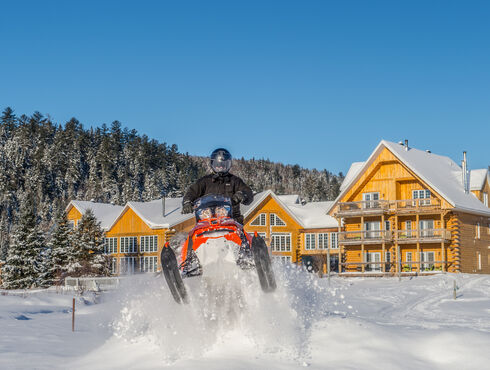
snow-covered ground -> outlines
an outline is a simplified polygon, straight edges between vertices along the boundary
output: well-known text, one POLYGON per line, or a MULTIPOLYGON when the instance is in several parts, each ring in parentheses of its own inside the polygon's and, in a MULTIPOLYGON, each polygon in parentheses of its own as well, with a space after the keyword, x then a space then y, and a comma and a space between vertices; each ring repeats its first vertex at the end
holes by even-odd
POLYGON ((76 331, 71 333, 71 315, 72 293, 58 294, 54 291, 32 292, 24 296, 0 295, 0 369, 154 369, 168 367, 174 369, 294 369, 303 366, 313 369, 483 369, 490 365, 490 275, 441 274, 434 276, 403 278, 400 283, 397 278, 332 278, 330 283, 293 267, 276 265, 278 292, 267 295, 259 292, 257 278, 252 275, 199 287, 197 281, 186 281, 190 289, 191 303, 187 306, 179 306, 173 302, 161 276, 137 276, 127 280, 119 290, 103 294, 96 298, 91 293, 77 298, 76 331), (457 300, 453 299, 453 281, 458 285, 457 300))

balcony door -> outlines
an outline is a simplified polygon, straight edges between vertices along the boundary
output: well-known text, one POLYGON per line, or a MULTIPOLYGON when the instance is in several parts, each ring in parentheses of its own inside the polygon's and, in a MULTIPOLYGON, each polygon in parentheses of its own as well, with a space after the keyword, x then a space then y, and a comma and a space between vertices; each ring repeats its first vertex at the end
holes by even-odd
POLYGON ((424 270, 432 270, 434 266, 435 256, 435 252, 431 251, 427 252, 420 252, 421 269, 424 270))
POLYGON ((433 237, 434 235, 434 220, 419 220, 420 237, 433 237))
POLYGON ((372 192, 368 193, 363 193, 363 201, 365 202, 364 205, 365 205, 364 208, 379 208, 380 206, 379 202, 376 202, 380 199, 379 196, 379 192, 372 192))
POLYGON ((381 253, 379 252, 367 252, 366 255, 366 263, 375 262, 379 264, 367 264, 366 266, 366 270, 369 271, 373 271, 377 272, 381 271, 381 264, 378 263, 381 262, 381 253))
POLYGON ((380 222, 378 221, 371 221, 369 222, 365 222, 364 225, 365 234, 365 238, 376 239, 380 238, 381 237, 380 226, 380 222))

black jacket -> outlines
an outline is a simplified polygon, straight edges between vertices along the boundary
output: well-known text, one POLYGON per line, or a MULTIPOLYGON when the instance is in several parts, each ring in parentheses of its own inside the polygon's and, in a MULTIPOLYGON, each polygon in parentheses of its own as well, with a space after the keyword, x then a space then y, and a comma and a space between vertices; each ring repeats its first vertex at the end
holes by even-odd
MULTIPOLYGON (((188 189, 183 199, 183 203, 188 202, 192 203, 199 198, 208 194, 218 194, 232 198, 234 194, 240 191, 244 194, 245 198, 242 203, 246 205, 250 204, 253 200, 253 193, 249 186, 244 183, 242 179, 232 174, 229 173, 225 175, 219 175, 213 174, 207 175, 199 179, 192 185, 188 189)), ((232 206, 233 218, 243 223, 240 211, 240 204, 236 203, 232 201, 232 206)))

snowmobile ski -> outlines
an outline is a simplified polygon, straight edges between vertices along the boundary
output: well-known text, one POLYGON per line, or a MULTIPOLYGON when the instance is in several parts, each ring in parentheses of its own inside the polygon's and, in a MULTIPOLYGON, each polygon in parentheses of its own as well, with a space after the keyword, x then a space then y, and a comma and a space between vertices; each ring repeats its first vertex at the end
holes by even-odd
POLYGON ((184 303, 188 303, 188 297, 186 289, 182 279, 175 254, 173 250, 167 242, 163 248, 161 254, 161 261, 162 269, 165 279, 173 297, 176 302, 180 304, 184 303))
POLYGON ((270 258, 267 247, 264 240, 256 233, 252 240, 252 250, 256 269, 259 279, 261 287, 264 292, 273 292, 276 288, 276 283, 274 273, 272 267, 270 258))

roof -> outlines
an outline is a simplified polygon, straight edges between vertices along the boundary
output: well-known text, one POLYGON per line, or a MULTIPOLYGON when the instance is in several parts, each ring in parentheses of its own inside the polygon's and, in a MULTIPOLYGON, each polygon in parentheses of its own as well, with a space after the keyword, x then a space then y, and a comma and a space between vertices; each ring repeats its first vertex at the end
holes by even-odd
POLYGON ((72 204, 83 216, 90 208, 97 220, 101 223, 101 227, 106 230, 111 226, 114 220, 119 215, 123 208, 122 206, 112 204, 108 203, 100 203, 89 201, 74 200, 67 206, 67 210, 72 204))
POLYGON ((453 160, 448 157, 413 148, 406 150, 404 145, 382 140, 378 145, 369 158, 360 168, 355 175, 350 178, 348 182, 344 181, 341 192, 336 200, 336 202, 354 185, 362 174, 378 156, 385 147, 389 150, 403 163, 423 181, 453 206, 457 210, 465 211, 490 216, 490 209, 483 204, 472 192, 465 193, 462 180, 462 169, 453 160))
POLYGON ((170 228, 180 223, 193 218, 193 214, 181 214, 182 204, 182 197, 177 198, 165 198, 165 215, 163 211, 163 198, 147 202, 128 202, 121 213, 113 222, 111 226, 116 223, 119 218, 127 209, 131 208, 151 229, 170 228))
POLYGON ((338 227, 338 223, 336 219, 326 213, 330 209, 334 202, 332 201, 300 203, 300 195, 277 195, 270 190, 258 193, 254 196, 254 200, 249 206, 241 206, 242 214, 246 217, 254 210, 270 195, 298 224, 304 228, 329 228, 338 227))
POLYGON ((365 163, 366 162, 356 162, 352 163, 340 187, 340 191, 341 191, 349 184, 351 180, 359 174, 359 172, 363 167, 365 163))
POLYGON ((483 189, 485 182, 485 181, 488 177, 490 183, 490 175, 488 169, 476 169, 470 171, 470 190, 477 190, 479 191, 483 189))

